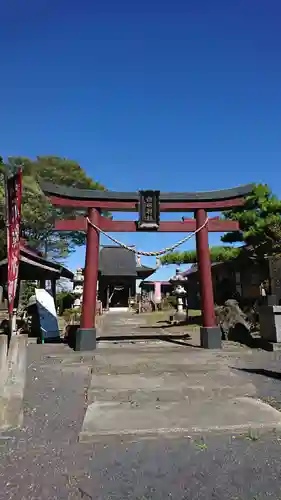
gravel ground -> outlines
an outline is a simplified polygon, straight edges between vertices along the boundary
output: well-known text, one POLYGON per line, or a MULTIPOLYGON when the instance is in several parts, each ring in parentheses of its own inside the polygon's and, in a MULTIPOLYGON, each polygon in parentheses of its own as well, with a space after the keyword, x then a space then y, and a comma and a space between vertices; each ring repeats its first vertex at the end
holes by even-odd
MULTIPOLYGON (((29 364, 25 403, 25 417, 24 428, 20 431, 14 431, 0 437, 0 499, 34 500, 39 499, 101 499, 106 500, 183 499, 258 500, 270 498, 281 500, 280 475, 281 436, 273 433, 260 436, 249 433, 234 437, 226 434, 167 439, 147 440, 131 443, 114 438, 97 445, 79 444, 77 440, 82 424, 86 403, 86 389, 89 384, 91 357, 81 358, 78 353, 74 354, 64 346, 44 346, 30 345, 28 351, 29 364)), ((261 368, 277 372, 280 367, 280 354, 258 353, 232 361, 236 367, 261 368)), ((281 380, 245 372, 245 380, 249 378, 258 386, 260 398, 273 398, 274 404, 281 406, 281 380)))

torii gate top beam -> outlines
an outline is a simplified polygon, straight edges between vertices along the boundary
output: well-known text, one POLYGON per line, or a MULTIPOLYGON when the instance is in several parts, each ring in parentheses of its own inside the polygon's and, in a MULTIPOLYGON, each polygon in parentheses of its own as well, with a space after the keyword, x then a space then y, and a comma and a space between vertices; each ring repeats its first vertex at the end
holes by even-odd
MULTIPOLYGON (((139 196, 139 192, 122 192, 82 189, 65 186, 60 186, 50 183, 42 183, 41 187, 44 193, 49 197, 52 204, 56 206, 74 207, 81 208, 98 208, 102 210, 119 211, 134 211, 138 210, 139 196)), ((232 208, 233 207, 242 206, 245 202, 245 197, 253 191, 254 184, 248 184, 229 189, 225 189, 206 192, 190 192, 168 193, 160 193, 160 212, 190 212, 202 208, 209 211, 218 211, 232 208)))

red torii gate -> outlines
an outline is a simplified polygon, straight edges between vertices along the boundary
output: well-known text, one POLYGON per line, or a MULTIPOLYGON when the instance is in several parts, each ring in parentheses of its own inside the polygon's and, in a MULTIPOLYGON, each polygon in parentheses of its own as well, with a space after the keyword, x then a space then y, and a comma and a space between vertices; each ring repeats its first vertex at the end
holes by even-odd
POLYGON ((77 332, 75 350, 90 350, 96 348, 96 336, 95 323, 98 271, 99 265, 99 233, 98 228, 105 232, 134 232, 139 230, 165 232, 193 232, 197 230, 196 237, 197 256, 200 278, 201 307, 202 311, 201 346, 207 348, 219 348, 221 344, 221 330, 216 324, 215 315, 210 256, 208 241, 208 232, 225 232, 239 230, 239 224, 235 221, 212 218, 208 219, 208 211, 220 211, 243 206, 245 202, 245 197, 253 191, 253 184, 218 191, 187 193, 161 193, 154 191, 138 192, 119 192, 90 190, 50 184, 44 184, 40 187, 55 207, 68 207, 80 209, 87 209, 87 216, 68 220, 56 220, 55 225, 55 230, 64 231, 83 231, 87 232, 83 301, 80 328, 77 332), (133 221, 116 221, 101 215, 101 211, 139 211, 141 222, 133 221), (195 219, 184 219, 180 221, 160 221, 160 212, 194 212, 195 219))

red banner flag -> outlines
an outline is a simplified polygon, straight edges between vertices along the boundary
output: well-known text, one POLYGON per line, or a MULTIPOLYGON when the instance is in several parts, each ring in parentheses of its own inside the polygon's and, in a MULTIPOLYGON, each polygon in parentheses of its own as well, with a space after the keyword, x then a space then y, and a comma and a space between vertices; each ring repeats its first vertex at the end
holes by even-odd
POLYGON ((10 316, 13 313, 19 269, 20 257, 20 233, 21 211, 22 187, 22 169, 20 169, 11 177, 6 176, 6 198, 7 220, 7 243, 8 265, 8 308, 10 316))

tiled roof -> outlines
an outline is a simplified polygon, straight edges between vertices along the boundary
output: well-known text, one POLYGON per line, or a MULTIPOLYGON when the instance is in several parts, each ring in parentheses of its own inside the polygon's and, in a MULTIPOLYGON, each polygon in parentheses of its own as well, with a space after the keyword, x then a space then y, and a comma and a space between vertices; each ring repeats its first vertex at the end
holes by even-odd
POLYGON ((134 253, 128 250, 121 247, 115 246, 105 246, 100 250, 99 263, 99 269, 102 275, 107 276, 133 276, 137 277, 136 261, 134 253))

